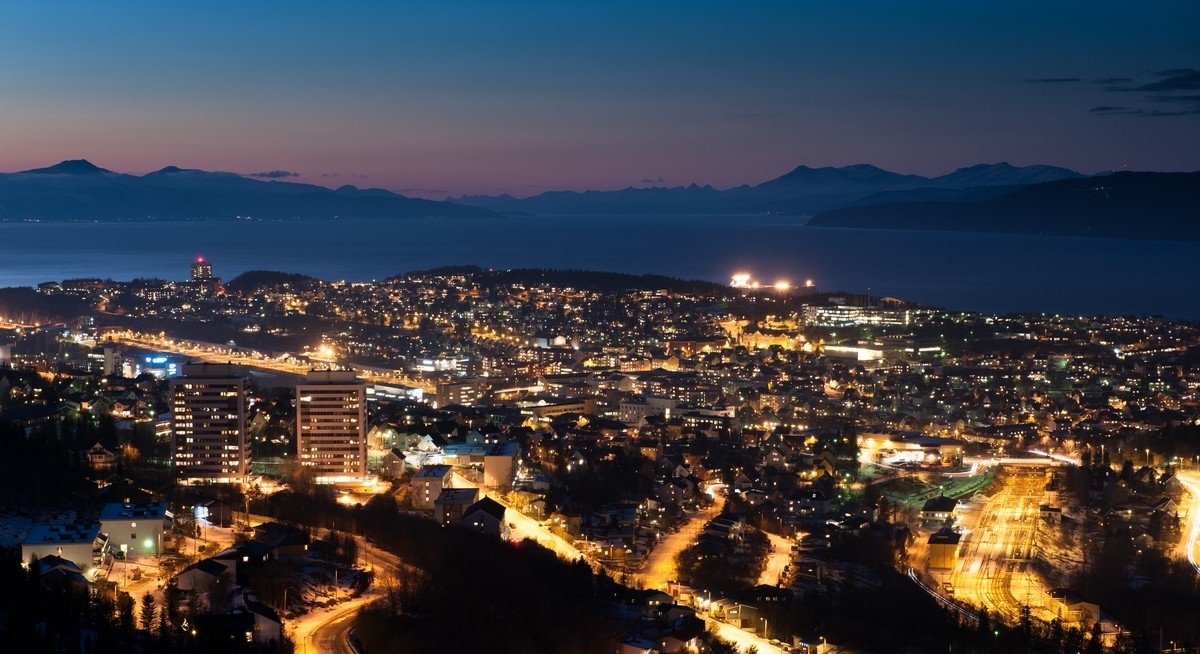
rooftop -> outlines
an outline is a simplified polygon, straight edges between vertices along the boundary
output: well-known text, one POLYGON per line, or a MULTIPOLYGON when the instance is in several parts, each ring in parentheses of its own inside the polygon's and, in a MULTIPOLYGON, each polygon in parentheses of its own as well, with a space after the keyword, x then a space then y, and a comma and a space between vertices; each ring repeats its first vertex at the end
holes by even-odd
POLYGON ((106 504, 101 513, 100 521, 129 519, 134 518, 165 519, 169 517, 168 504, 164 502, 138 503, 112 503, 106 504))
POLYGON ((33 527, 23 542, 24 545, 32 545, 52 543, 65 544, 93 543, 100 533, 100 524, 91 524, 53 525, 38 525, 33 527))

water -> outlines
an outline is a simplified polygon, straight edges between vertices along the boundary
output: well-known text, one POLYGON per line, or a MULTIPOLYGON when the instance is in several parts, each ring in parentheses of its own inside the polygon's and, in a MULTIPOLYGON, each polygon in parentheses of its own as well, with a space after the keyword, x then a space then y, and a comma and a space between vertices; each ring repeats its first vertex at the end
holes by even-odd
POLYGON ((530 217, 372 221, 57 223, 0 223, 0 286, 27 286, 74 277, 187 279, 190 262, 202 255, 212 262, 215 275, 227 280, 246 270, 261 269, 302 273, 329 280, 370 281, 408 271, 453 264, 476 264, 486 268, 547 267, 658 274, 726 282, 734 272, 747 271, 763 282, 813 280, 819 289, 888 296, 958 309, 992 312, 1026 311, 1086 315, 1159 314, 1169 317, 1200 318, 1200 299, 1194 243, 962 233, 820 228, 799 225, 793 216, 614 216, 610 217, 530 217))

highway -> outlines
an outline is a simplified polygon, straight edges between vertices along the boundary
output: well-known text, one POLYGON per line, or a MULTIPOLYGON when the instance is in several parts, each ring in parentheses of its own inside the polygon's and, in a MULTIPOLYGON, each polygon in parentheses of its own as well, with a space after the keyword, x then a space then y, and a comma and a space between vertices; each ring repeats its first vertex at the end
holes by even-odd
MULTIPOLYGON (((103 340, 156 351, 176 354, 200 361, 216 361, 233 363, 240 366, 302 377, 309 371, 324 364, 320 362, 298 364, 273 358, 251 350, 235 350, 219 344, 176 339, 165 335, 145 334, 127 330, 106 332, 103 340)), ((436 388, 424 381, 407 377, 402 370, 386 371, 379 369, 332 362, 332 364, 353 371, 366 382, 387 384, 400 384, 421 388, 427 392, 435 392, 436 388)))

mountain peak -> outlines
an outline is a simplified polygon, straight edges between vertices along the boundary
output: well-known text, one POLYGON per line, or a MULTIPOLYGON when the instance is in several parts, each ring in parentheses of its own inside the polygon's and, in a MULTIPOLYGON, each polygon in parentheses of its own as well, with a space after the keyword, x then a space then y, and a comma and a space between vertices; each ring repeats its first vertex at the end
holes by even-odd
POLYGON ((111 171, 98 167, 85 159, 79 159, 77 160, 66 160, 52 166, 21 171, 22 174, 42 174, 77 175, 113 174, 111 171))
POLYGON ((951 188, 963 188, 983 186, 1026 185, 1083 177, 1080 173, 1064 168, 1044 165, 1014 166, 1006 161, 992 164, 978 164, 959 168, 953 172, 933 179, 935 185, 951 188))

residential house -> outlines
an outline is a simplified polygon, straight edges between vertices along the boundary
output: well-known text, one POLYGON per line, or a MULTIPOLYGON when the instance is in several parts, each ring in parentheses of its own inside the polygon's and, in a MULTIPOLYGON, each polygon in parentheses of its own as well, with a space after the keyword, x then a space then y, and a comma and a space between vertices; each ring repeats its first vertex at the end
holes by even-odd
POLYGON ((382 458, 382 476, 388 479, 399 479, 405 473, 406 458, 405 454, 398 448, 391 448, 382 458))
POLYGON ((498 502, 489 497, 485 497, 465 509, 459 524, 469 529, 491 535, 505 540, 509 538, 509 527, 505 520, 505 514, 506 508, 498 502))
POLYGON ((52 555, 40 558, 37 562, 39 579, 43 587, 49 589, 56 589, 65 586, 75 590, 82 590, 90 587, 91 583, 76 564, 60 557, 52 555))
POLYGON ((413 507, 419 510, 433 510, 435 500, 440 496, 442 489, 451 487, 452 467, 447 465, 427 465, 414 475, 411 482, 411 492, 410 496, 413 507))
POLYGON ((104 470, 113 468, 116 464, 117 459, 117 455, 103 446, 100 442, 96 442, 86 453, 88 463, 94 470, 104 470))
POLYGON ((240 607, 234 608, 235 612, 244 612, 253 616, 254 621, 252 641, 255 645, 263 647, 273 647, 279 645, 282 641, 282 621, 276 612, 268 606, 259 601, 251 595, 242 592, 240 600, 240 607))
POLYGON ((459 523, 465 515, 466 509, 478 500, 478 490, 474 488, 467 488, 461 489, 447 488, 442 490, 434 503, 434 512, 435 520, 440 524, 446 525, 459 523))
POLYGON ((628 635, 623 640, 616 654, 662 654, 658 647, 657 641, 644 638, 632 635, 628 635))
POLYGON ((191 565, 186 568, 176 576, 175 581, 178 589, 185 592, 205 593, 222 585, 232 586, 236 579, 236 566, 232 561, 220 560, 213 558, 208 558, 191 565))
POLYGON ((269 547, 271 557, 280 562, 295 564, 306 562, 309 555, 311 539, 307 531, 289 525, 273 522, 267 522, 254 527, 255 537, 254 542, 260 542, 269 547))
POLYGON ((820 489, 797 490, 789 494, 786 499, 786 506, 789 514, 806 516, 813 515, 825 515, 829 513, 831 508, 829 497, 820 489))
POLYGON ((714 609, 714 615, 724 621, 740 629, 747 629, 754 630, 761 627, 759 610, 757 606, 735 601, 724 604, 722 599, 721 612, 717 613, 714 609))
POLYGON ((659 499, 665 503, 678 505, 694 499, 695 495, 695 486, 693 482, 686 477, 681 477, 675 476, 666 480, 659 488, 658 495, 659 499))
POLYGON ((939 495, 926 501, 921 510, 920 517, 922 523, 929 524, 950 524, 956 515, 958 501, 943 495, 939 495))

